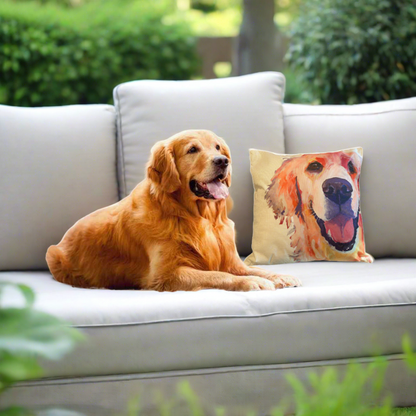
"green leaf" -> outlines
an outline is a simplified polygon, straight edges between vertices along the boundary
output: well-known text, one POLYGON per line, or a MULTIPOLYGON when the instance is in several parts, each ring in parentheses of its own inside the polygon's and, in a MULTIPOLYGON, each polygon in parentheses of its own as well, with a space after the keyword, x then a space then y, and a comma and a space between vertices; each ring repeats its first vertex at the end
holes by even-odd
POLYGON ((192 416, 204 416, 204 413, 199 403, 198 397, 197 396, 191 388, 189 382, 185 381, 184 381, 180 383, 179 383, 177 388, 180 395, 185 398, 191 411, 192 416))
POLYGON ((5 351, 14 354, 35 354, 42 357, 50 359, 58 359, 71 350, 76 342, 82 340, 83 337, 80 332, 70 327, 57 318, 46 313, 30 309, 6 308, 0 310, 0 351, 5 351))
POLYGON ((405 334, 405 335, 402 340, 402 346, 405 356, 405 361, 410 370, 415 371, 416 371, 416 352, 413 350, 411 340, 409 334, 405 334))
POLYGON ((26 307, 32 307, 35 299, 35 295, 32 289, 26 285, 22 284, 17 284, 16 286, 19 288, 26 301, 26 307))
POLYGON ((172 410, 174 404, 173 400, 169 400, 163 397, 162 393, 160 391, 156 391, 158 392, 155 392, 155 401, 157 405, 158 411, 160 415, 161 416, 171 416, 172 412, 171 410, 172 410))
POLYGON ((29 379, 33 378, 40 377, 43 373, 42 369, 35 358, 31 357, 14 355, 7 353, 0 353, 0 379, 5 383, 10 383, 29 379))
POLYGON ((140 402, 140 397, 136 397, 129 400, 128 405, 128 416, 139 416, 140 412, 141 405, 140 402))
POLYGON ((215 416, 226 416, 226 409, 223 407, 219 407, 215 409, 215 416))
MULTIPOLYGON (((336 368, 328 367, 321 373, 309 373, 309 386, 293 375, 288 375, 288 380, 293 389, 296 412, 296 416, 375 416, 390 415, 391 407, 390 399, 381 397, 381 389, 384 379, 384 371, 387 365, 386 360, 377 360, 373 363, 366 365, 352 363, 347 366, 344 377, 340 378, 339 373, 336 368)), ((282 408, 273 409, 272 416, 283 415, 282 408)))
POLYGON ((8 287, 18 291, 22 296, 25 301, 25 305, 26 307, 30 307, 34 304, 35 295, 32 289, 26 285, 22 284, 18 284, 7 282, 0 282, 0 300, 1 302, 1 298, 4 288, 8 287))
POLYGON ((13 406, 2 410, 0 410, 0 416, 35 416, 33 412, 27 409, 25 409, 21 407, 17 407, 13 406))

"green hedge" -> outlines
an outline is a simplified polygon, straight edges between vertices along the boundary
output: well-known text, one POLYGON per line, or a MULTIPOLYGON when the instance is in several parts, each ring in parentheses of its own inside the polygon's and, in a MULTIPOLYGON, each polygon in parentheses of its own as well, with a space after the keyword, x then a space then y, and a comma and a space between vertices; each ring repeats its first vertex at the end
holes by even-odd
POLYGON ((116 18, 112 21, 111 16, 102 24, 88 27, 82 24, 74 24, 37 16, 30 17, 28 10, 23 13, 16 7, 16 13, 10 8, 5 11, 0 9, 0 103, 12 105, 29 106, 59 105, 81 103, 104 103, 112 101, 112 88, 122 82, 137 79, 189 79, 197 73, 198 65, 194 40, 181 24, 165 26, 157 15, 139 19, 133 25, 131 19, 124 22, 116 18))
POLYGON ((410 97, 416 95, 416 4, 414 0, 306 0, 301 10, 299 19, 294 23, 291 42, 287 58, 291 66, 311 88, 313 93, 322 103, 335 104, 345 103, 352 104, 410 97))

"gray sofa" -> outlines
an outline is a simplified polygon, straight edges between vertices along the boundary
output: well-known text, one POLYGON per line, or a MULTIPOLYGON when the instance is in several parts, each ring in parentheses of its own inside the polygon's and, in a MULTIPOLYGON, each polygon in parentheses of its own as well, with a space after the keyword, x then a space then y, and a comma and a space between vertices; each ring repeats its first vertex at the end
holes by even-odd
MULTIPOLYGON (((375 352, 386 356, 390 363, 387 373, 387 389, 392 392, 396 406, 416 405, 416 379, 404 369, 401 352, 401 336, 407 332, 416 344, 416 98, 352 106, 314 106, 283 104, 285 78, 279 73, 260 73, 242 77, 204 81, 137 81, 119 85, 114 92, 115 107, 103 105, 33 108, 0 107, 0 280, 24 283, 36 290, 36 307, 63 318, 87 334, 88 340, 59 362, 45 362, 46 378, 18 384, 2 396, 1 406, 16 404, 37 408, 45 406, 66 407, 91 415, 109 415, 126 408, 128 400, 140 394, 145 416, 156 414, 156 391, 170 398, 180 380, 188 380, 209 416, 215 406, 226 406, 230 415, 244 415, 249 408, 263 415, 291 391, 284 377, 291 371, 304 380, 308 372, 332 365, 342 370, 351 359, 371 363, 375 352), (367 251, 376 257, 374 264, 317 262, 262 266, 267 269, 297 276, 303 280, 304 287, 268 292, 229 292, 218 290, 187 292, 122 291, 74 288, 54 281, 46 268, 45 253, 48 246, 57 243, 75 221, 96 209, 113 203, 128 194, 144 176, 144 168, 152 143, 188 128, 210 129, 225 138, 231 149, 233 161, 233 184, 230 191, 236 205, 230 217, 236 222, 238 250, 243 257, 250 254, 253 192, 249 168, 248 148, 255 148, 282 153, 318 152, 361 146, 365 149, 361 182, 362 208, 367 251)), ((174 414, 185 415, 183 404, 177 403, 174 414)))

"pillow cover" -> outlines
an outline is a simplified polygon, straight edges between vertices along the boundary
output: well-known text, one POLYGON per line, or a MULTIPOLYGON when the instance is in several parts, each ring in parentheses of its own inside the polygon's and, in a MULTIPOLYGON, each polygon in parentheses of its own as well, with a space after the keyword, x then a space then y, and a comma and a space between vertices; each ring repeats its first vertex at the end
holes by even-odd
POLYGON ((372 262, 374 258, 365 252, 365 247, 362 220, 360 210, 360 197, 359 182, 363 152, 361 147, 333 152, 289 155, 279 154, 258 150, 250 149, 250 167, 254 188, 254 219, 252 247, 253 252, 245 261, 248 265, 259 264, 270 264, 319 260, 342 261, 357 261, 372 262))
MULTIPOLYGON (((412 180, 416 175, 415 157, 416 153, 416 97, 412 98, 353 105, 323 105, 283 104, 284 122, 285 152, 290 154, 335 151, 355 147, 358 142, 365 150, 365 166, 360 178, 361 198, 361 206, 365 224, 365 238, 367 250, 375 257, 416 257, 416 192, 412 180)), ((267 149, 259 144, 257 148, 283 154, 277 149, 267 149)))

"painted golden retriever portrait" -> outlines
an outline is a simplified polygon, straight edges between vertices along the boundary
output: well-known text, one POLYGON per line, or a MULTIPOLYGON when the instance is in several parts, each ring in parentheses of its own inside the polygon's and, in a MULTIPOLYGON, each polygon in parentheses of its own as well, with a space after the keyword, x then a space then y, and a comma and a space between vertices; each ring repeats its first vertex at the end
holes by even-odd
POLYGON ((229 193, 231 182, 232 162, 229 148, 224 140, 213 133, 205 130, 189 130, 177 134, 154 145, 146 169, 146 178, 137 185, 129 195, 117 203, 94 212, 76 222, 66 233, 59 244, 49 247, 46 258, 50 270, 55 279, 63 283, 83 288, 136 289, 163 291, 193 291, 203 289, 222 289, 234 291, 269 290, 300 285, 300 281, 295 277, 273 273, 259 268, 248 267, 240 258, 236 250, 234 224, 228 217, 227 211, 232 205, 229 193))
POLYGON ((293 250, 292 256, 295 261, 330 260, 343 261, 351 260, 372 262, 372 257, 365 252, 362 218, 360 210, 360 190, 359 186, 362 161, 362 155, 357 150, 348 150, 319 154, 308 154, 287 158, 275 172, 267 189, 265 196, 268 205, 273 211, 276 220, 287 227, 290 244, 293 250))

